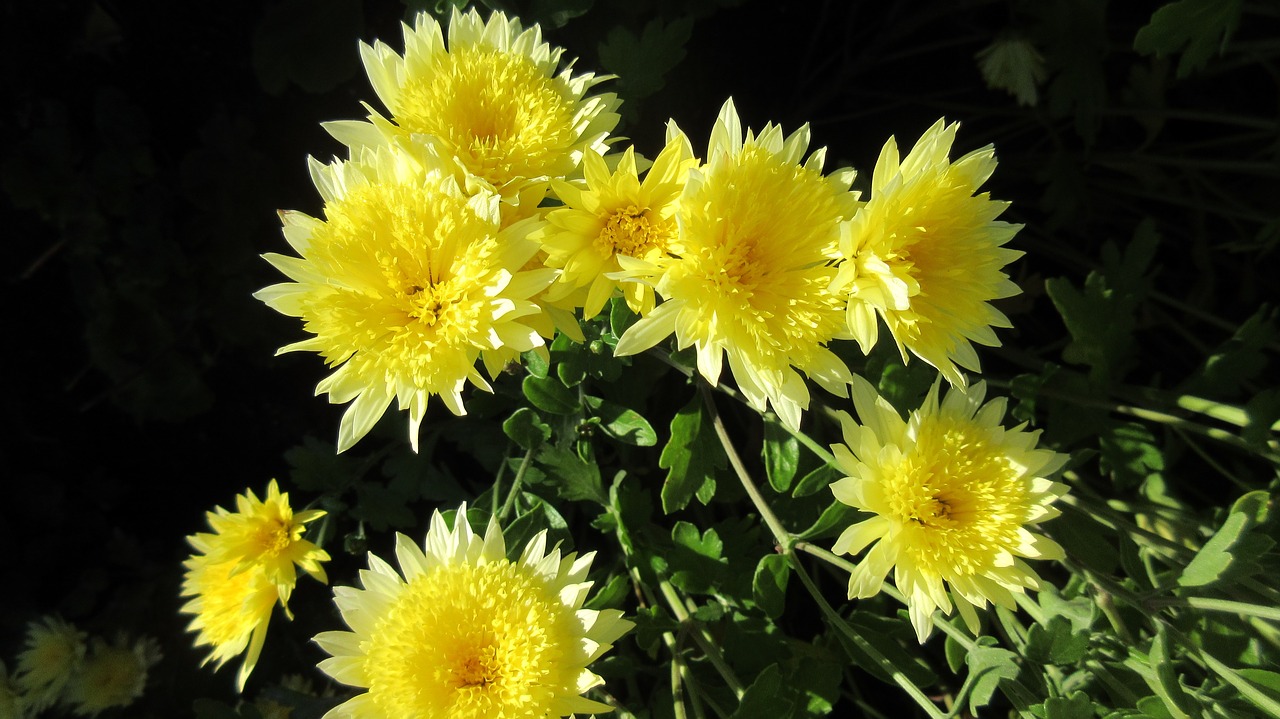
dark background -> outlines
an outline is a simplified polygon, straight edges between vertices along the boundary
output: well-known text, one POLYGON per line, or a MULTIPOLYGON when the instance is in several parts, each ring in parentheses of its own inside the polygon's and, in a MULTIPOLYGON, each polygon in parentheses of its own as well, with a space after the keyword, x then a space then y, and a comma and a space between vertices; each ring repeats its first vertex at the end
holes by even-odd
MULTIPOLYGON (((399 24, 415 8, 389 0, 277 0, 207 4, 58 0, 6 3, 0 11, 3 92, 0 119, 5 389, 0 474, 8 491, 0 507, 0 544, 8 587, 0 616, 0 655, 11 667, 28 621, 54 612, 103 637, 119 631, 157 636, 167 654, 135 716, 186 715, 192 696, 230 697, 233 671, 202 672, 176 611, 185 536, 204 528, 203 512, 294 471, 285 454, 309 437, 332 443, 342 409, 312 394, 325 369, 314 355, 273 356, 277 347, 302 337, 299 325, 253 300, 250 293, 281 278, 257 255, 286 249, 275 213, 280 208, 321 211, 304 162, 342 151, 318 122, 363 117, 360 101, 377 102, 360 69, 356 41, 380 38, 401 49, 399 24)), ((1276 293, 1277 104, 1276 17, 1262 11, 1238 28, 1229 51, 1203 71, 1177 78, 1177 59, 1144 57, 1132 49, 1134 35, 1161 3, 1047 2, 588 2, 505 3, 578 60, 576 70, 619 73, 626 134, 650 157, 658 152, 665 119, 673 117, 701 148, 723 99, 733 96, 745 125, 812 123, 813 146, 829 146, 828 169, 852 163, 865 187, 883 140, 895 133, 904 151, 940 115, 963 122, 954 156, 993 141, 1002 164, 987 190, 1014 203, 1004 219, 1028 224, 1012 244, 1029 255, 1009 269, 1026 294, 1003 305, 1018 329, 1001 334, 1011 351, 984 354, 984 368, 998 376, 1035 368, 1062 349, 1066 330, 1042 290, 1044 277, 1084 278, 1106 242, 1126 245, 1139 221, 1150 217, 1161 235, 1154 289, 1194 309, 1141 318, 1140 357, 1125 373, 1135 383, 1172 384, 1204 362, 1204 353, 1276 293), (1045 56, 1049 78, 1034 108, 985 86, 973 55, 1011 27, 1036 41, 1045 56)), ((311 646, 276 651, 270 641, 264 660, 297 672, 318 658, 311 646)), ((300 591, 299 602, 327 603, 327 591, 300 591)))

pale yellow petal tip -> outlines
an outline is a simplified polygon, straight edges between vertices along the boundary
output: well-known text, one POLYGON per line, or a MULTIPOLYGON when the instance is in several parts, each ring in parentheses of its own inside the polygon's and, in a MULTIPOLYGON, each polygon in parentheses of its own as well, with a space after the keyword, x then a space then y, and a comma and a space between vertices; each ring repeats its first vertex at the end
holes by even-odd
POLYGON ((433 513, 423 546, 425 554, 405 540, 397 545, 400 573, 372 554, 363 589, 336 587, 337 603, 352 632, 328 632, 317 635, 316 642, 334 657, 321 662, 319 668, 340 682, 365 690, 343 705, 345 712, 376 704, 381 714, 396 716, 441 716, 455 710, 471 715, 561 716, 567 711, 594 713, 610 709, 580 695, 602 681, 588 669, 589 662, 632 626, 616 612, 579 610, 587 586, 582 582, 589 568, 590 556, 562 555, 557 548, 548 550, 544 531, 528 542, 517 562, 507 560, 500 525, 491 518, 482 538, 471 531, 465 503, 458 508, 451 529, 439 511, 433 513), (418 671, 424 660, 444 669, 436 672, 418 671))

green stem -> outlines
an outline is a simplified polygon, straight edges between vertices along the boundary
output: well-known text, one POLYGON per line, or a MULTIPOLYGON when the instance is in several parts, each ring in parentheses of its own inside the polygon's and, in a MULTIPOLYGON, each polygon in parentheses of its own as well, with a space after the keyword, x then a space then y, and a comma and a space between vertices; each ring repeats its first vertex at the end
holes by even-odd
POLYGON ((498 517, 500 523, 504 521, 514 507, 515 502, 521 488, 527 469, 531 462, 533 451, 531 448, 525 454, 515 476, 511 487, 500 511, 498 517))
POLYGON ((699 380, 698 387, 712 422, 713 428, 741 484, 775 538, 783 552, 789 554, 794 538, 785 528, 769 506, 750 476, 729 437, 714 402, 714 398, 708 384, 699 380))
POLYGON ((734 694, 740 700, 746 691, 742 683, 725 659, 718 646, 702 624, 691 616, 684 604, 683 600, 668 580, 661 578, 658 585, 667 604, 682 626, 689 630, 694 640, 734 694))
POLYGON ((833 626, 875 661, 932 719, 945 719, 946 715, 938 709, 935 702, 931 699, 858 632, 843 619, 827 601, 793 553, 786 553, 790 565, 833 626))
POLYGON ((826 464, 831 465, 835 465, 835 456, 826 448, 819 444, 805 433, 797 430, 792 430, 780 421, 776 416, 770 415, 765 415, 765 421, 772 423, 782 428, 795 438, 802 444, 809 449, 826 464))
POLYGON ((1167 597, 1148 600, 1145 605, 1155 607, 1181 607, 1256 617, 1280 623, 1280 607, 1266 606, 1230 600, 1195 597, 1167 597))

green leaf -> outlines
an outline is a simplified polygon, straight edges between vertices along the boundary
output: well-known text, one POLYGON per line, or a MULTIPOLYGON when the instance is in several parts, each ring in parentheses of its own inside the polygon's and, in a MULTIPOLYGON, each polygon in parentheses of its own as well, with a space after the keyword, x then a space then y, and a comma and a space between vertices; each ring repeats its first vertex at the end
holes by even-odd
POLYGON ((610 332, 602 337, 610 346, 616 346, 617 338, 621 337, 630 326, 640 319, 630 308, 624 299, 620 297, 610 299, 609 318, 609 324, 610 332))
POLYGON ((351 509, 351 515, 357 519, 365 521, 373 531, 384 531, 390 529, 406 529, 416 524, 418 520, 406 504, 417 498, 407 496, 394 488, 374 482, 363 482, 357 486, 355 505, 351 509))
POLYGON ((659 457, 659 467, 669 470, 661 492, 663 510, 668 514, 684 508, 696 492, 705 505, 709 500, 709 496, 704 498, 702 492, 707 485, 714 491, 714 477, 716 470, 725 468, 727 459, 703 410, 701 399, 696 396, 678 411, 671 421, 671 437, 659 457))
POLYGON ((799 459, 799 442, 792 434, 779 424, 767 421, 764 425, 764 434, 762 452, 767 478, 777 493, 784 493, 789 489, 798 469, 799 459))
POLYGON ((291 483, 301 489, 311 492, 338 495, 346 491, 358 477, 359 462, 351 456, 337 454, 335 446, 310 436, 303 438, 303 444, 289 449, 283 455, 291 469, 290 474, 291 483))
POLYGON ((1273 700, 1280 701, 1280 673, 1262 669, 1247 668, 1237 670, 1239 675, 1257 687, 1259 691, 1273 700))
POLYGON ((1073 665, 1083 659, 1088 649, 1090 634, 1086 631, 1073 631, 1071 622, 1063 616, 1052 616, 1046 624, 1033 624, 1029 629, 1023 655, 1029 660, 1041 664, 1053 664, 1063 666, 1073 665))
POLYGON ((1243 512, 1236 512, 1229 515, 1221 528, 1201 548, 1184 569, 1178 580, 1180 586, 1190 587, 1205 586, 1218 580, 1233 562, 1234 558, 1230 550, 1239 542, 1247 528, 1249 521, 1248 515, 1243 512))
POLYGON ((638 446, 654 446, 657 442, 657 434, 649 422, 637 412, 616 403, 592 396, 585 396, 584 401, 589 410, 601 420, 601 429, 609 436, 621 442, 638 446))
POLYGON ((1099 436, 1099 444, 1101 451, 1100 464, 1103 471, 1109 472, 1118 490, 1130 490, 1140 485, 1150 474, 1162 471, 1165 466, 1163 454, 1155 444, 1155 437, 1145 425, 1134 423, 1124 423, 1106 428, 1099 436))
POLYGON ((772 664, 757 676, 755 680, 746 690, 736 711, 731 715, 729 719, 759 719, 765 717, 781 719, 792 716, 793 702, 783 696, 789 692, 784 692, 781 673, 777 664, 772 664))
POLYGON ((625 573, 615 575, 603 586, 592 592, 590 596, 583 606, 587 609, 598 610, 609 608, 620 608, 632 591, 631 578, 625 573))
POLYGON ((594 0, 534 0, 529 10, 529 16, 557 28, 562 27, 571 20, 588 12, 594 4, 594 0))
POLYGON ((756 603, 766 615, 772 619, 778 618, 784 612, 785 595, 790 573, 790 567, 786 556, 778 554, 769 554, 762 557, 756 567, 752 583, 753 597, 756 603))
POLYGON ((523 449, 528 450, 534 449, 548 441, 551 436, 551 427, 542 421, 536 411, 526 407, 520 407, 502 425, 504 433, 523 449))
POLYGON ((1237 397, 1244 385, 1258 378, 1268 364, 1267 347, 1278 339, 1280 332, 1277 328, 1277 311, 1275 307, 1264 305, 1241 325, 1230 338, 1214 349, 1200 369, 1182 384, 1181 391, 1188 394, 1212 397, 1237 397))
POLYGON ((978 709, 988 704, 1002 680, 1012 680, 1017 678, 1020 670, 1015 653, 998 647, 980 646, 969 652, 966 658, 969 672, 964 684, 971 686, 968 701, 971 714, 978 716, 978 709))
POLYGON ((530 350, 522 353, 521 357, 522 363, 530 375, 539 378, 547 378, 549 371, 549 363, 546 351, 530 350))
POLYGON ((552 484, 560 497, 568 501, 592 501, 606 506, 608 501, 602 482, 598 465, 586 462, 571 450, 546 444, 536 455, 536 460, 546 473, 547 481, 552 484))
POLYGON ((1084 692, 1075 692, 1065 697, 1053 697, 1046 699, 1043 706, 1045 719, 1095 719, 1094 704, 1084 692))
POLYGON ((523 380, 522 387, 524 394, 533 405, 539 409, 557 415, 571 415, 580 409, 577 392, 565 386, 558 378, 549 376, 544 378, 529 376, 523 380))
POLYGON ((1120 379, 1134 363, 1136 319, 1137 308, 1148 292, 1150 281, 1145 275, 1153 257, 1159 238, 1151 222, 1145 219, 1136 229, 1133 239, 1121 254, 1112 242, 1103 246, 1104 273, 1091 272, 1086 278, 1083 290, 1076 289, 1067 279, 1059 278, 1046 280, 1046 290, 1062 317, 1072 338, 1061 354, 1066 362, 1090 366, 1090 377, 1096 382, 1107 383, 1120 379))
POLYGON ((833 536, 841 532, 853 522, 858 513, 854 508, 839 501, 834 501, 828 506, 811 526, 797 535, 799 539, 812 540, 833 536))
POLYGON ((828 489, 830 484, 845 476, 840 470, 831 465, 824 464, 809 472, 796 483, 791 495, 796 498, 806 497, 828 489))
POLYGON ((1177 678, 1174 665, 1168 654, 1166 646, 1166 633, 1163 625, 1159 625, 1157 634, 1152 642, 1149 655, 1149 664, 1154 676, 1143 676, 1147 683, 1160 699, 1169 713, 1177 719, 1188 719, 1191 700, 1185 693, 1177 678))
POLYGON ((671 583, 684 591, 692 593, 707 593, 718 583, 727 565, 727 560, 722 557, 723 543, 714 529, 710 528, 700 534, 695 526, 688 522, 680 521, 672 529, 672 539, 675 545, 668 559, 668 566, 672 570, 671 583))
POLYGON ((619 93, 632 101, 639 100, 663 88, 665 75, 682 61, 686 54, 685 45, 692 33, 693 20, 686 17, 668 24, 657 18, 647 23, 639 36, 621 24, 616 26, 598 47, 600 63, 609 72, 619 76, 618 85, 619 93))
POLYGON ((587 374, 587 365, 583 344, 574 341, 568 335, 561 333, 554 340, 551 345, 550 351, 552 359, 556 367, 556 375, 565 386, 571 388, 575 387, 585 379, 587 374))
POLYGON ((1221 55, 1240 19, 1242 0, 1178 0, 1156 10, 1147 25, 1139 30, 1134 39, 1134 50, 1143 55, 1155 55, 1161 57, 1181 52, 1177 73, 1182 78, 1204 67, 1215 52, 1221 55))

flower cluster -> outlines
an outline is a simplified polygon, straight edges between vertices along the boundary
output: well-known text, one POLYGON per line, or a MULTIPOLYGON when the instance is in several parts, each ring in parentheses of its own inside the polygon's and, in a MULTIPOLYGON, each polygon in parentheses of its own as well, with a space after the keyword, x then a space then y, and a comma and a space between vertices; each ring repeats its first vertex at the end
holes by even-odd
POLYGON ((91 637, 70 623, 56 616, 48 616, 28 624, 24 651, 17 656, 16 671, 11 675, 0 661, 0 717, 35 717, 48 710, 58 708, 78 716, 93 717, 108 709, 128 706, 143 694, 149 670, 161 659, 158 644, 150 637, 131 639, 121 632, 111 642, 101 637, 91 637))
POLYGON ((810 401, 806 377, 836 396, 847 397, 851 371, 828 345, 851 337, 869 352, 882 320, 903 352, 936 366, 954 386, 966 384, 959 367, 979 369, 972 343, 999 344, 992 329, 1009 323, 989 302, 1018 292, 1001 269, 1019 255, 1002 247, 1018 228, 995 219, 1007 205, 976 192, 996 166, 990 146, 949 161, 957 126, 937 122, 902 159, 892 138, 878 160, 868 201, 849 189, 856 173, 848 168, 823 175, 824 149, 810 153, 807 125, 787 134, 776 124, 745 130, 731 100, 720 111, 704 158, 697 159, 685 133, 671 121, 665 146, 646 170, 632 146, 610 155, 608 134, 617 121, 617 96, 588 93, 601 78, 557 70, 561 51, 542 42, 540 32, 496 12, 487 20, 454 11, 447 33, 425 13, 405 32, 403 56, 381 41, 361 51, 371 82, 389 114, 325 125, 348 148, 349 158, 312 166, 312 176, 325 202, 325 219, 284 211, 284 235, 300 257, 269 254, 266 258, 293 281, 264 288, 256 296, 284 314, 300 317, 311 336, 280 351, 315 350, 337 369, 316 388, 336 403, 351 402, 341 421, 338 446, 343 451, 367 434, 393 400, 409 412, 409 437, 414 446, 432 395, 454 414, 465 414, 462 393, 466 383, 489 389, 476 364, 482 361, 490 375, 560 331, 581 340, 574 309, 590 320, 616 292, 642 317, 617 343, 617 356, 644 351, 674 334, 678 348, 695 347, 700 375, 716 384, 726 361, 739 388, 759 411, 772 407, 787 427, 797 430, 810 401))
POLYGON ((277 601, 288 611, 288 600, 296 584, 298 567, 321 582, 328 582, 321 563, 330 559, 326 552, 302 537, 306 524, 324 515, 322 510, 307 510, 295 513, 289 504, 287 493, 281 493, 275 480, 270 482, 264 499, 259 499, 250 489, 237 497, 235 513, 219 507, 206 515, 213 532, 188 536, 189 544, 198 551, 187 560, 181 596, 192 597, 180 610, 193 616, 188 628, 198 633, 195 645, 212 647, 204 662, 215 660, 218 667, 248 649, 237 675, 237 684, 241 689, 255 666, 264 643, 271 614, 277 601))
MULTIPOLYGON (((486 390, 497 373, 529 351, 542 354, 557 332, 582 342, 583 327, 617 297, 639 318, 616 340, 615 356, 636 355, 675 337, 675 349, 693 348, 697 374, 715 386, 727 369, 742 396, 760 413, 771 410, 794 433, 811 405, 810 381, 837 398, 851 398, 860 421, 844 416, 844 444, 833 447, 843 478, 831 486, 836 499, 870 515, 839 536, 836 553, 866 554, 849 579, 850 598, 871 597, 893 569, 920 641, 929 635, 934 610, 956 607, 971 629, 987 601, 1013 607, 1013 594, 1040 586, 1026 560, 1061 557, 1059 545, 1026 529, 1050 517, 1064 486, 1048 479, 1065 458, 1036 446, 1039 433, 1003 428, 1004 400, 983 404, 985 384, 970 385, 964 371, 980 371, 976 345, 999 345, 994 329, 1011 325, 991 303, 1020 292, 1004 270, 1020 253, 1005 247, 1020 227, 997 219, 1008 206, 979 191, 997 165, 990 145, 951 160, 958 125, 939 120, 903 156, 891 137, 876 162, 866 198, 853 189, 854 169, 824 170, 825 148, 810 151, 810 128, 745 127, 731 99, 721 107, 702 158, 674 119, 653 162, 613 137, 619 99, 593 90, 605 78, 561 68, 561 52, 514 18, 454 10, 446 30, 426 13, 404 29, 403 53, 381 42, 361 47, 363 62, 384 112, 367 105, 368 120, 325 123, 348 155, 327 164, 311 160, 311 176, 324 202, 323 218, 282 211, 285 237, 297 256, 267 254, 266 259, 290 279, 255 294, 273 309, 300 318, 309 337, 280 349, 318 352, 334 371, 316 387, 334 403, 348 403, 338 431, 338 452, 350 448, 371 431, 394 399, 407 414, 413 448, 433 397, 460 416, 467 384, 486 390), (952 386, 944 401, 937 382, 922 406, 905 420, 837 352, 836 341, 852 341, 869 354, 884 326, 903 358, 930 364, 952 386)), ((587 667, 632 625, 616 611, 583 610, 590 557, 561 556, 540 534, 511 562, 495 521, 482 537, 471 532, 463 505, 450 527, 437 512, 421 549, 401 534, 395 547, 400 570, 372 555, 359 588, 338 587, 335 600, 351 631, 324 632, 315 639, 331 656, 320 667, 337 681, 366 690, 333 710, 330 716, 561 716, 609 709, 581 695, 602 680, 587 667)), ((315 511, 290 515, 273 482, 266 505, 248 493, 238 515, 210 514, 215 535, 196 535, 184 592, 201 640, 220 664, 250 647, 239 677, 241 686, 257 657, 273 605, 287 600, 298 566, 323 580, 322 551, 299 538, 315 511), (245 526, 274 526, 269 543, 245 526)))

